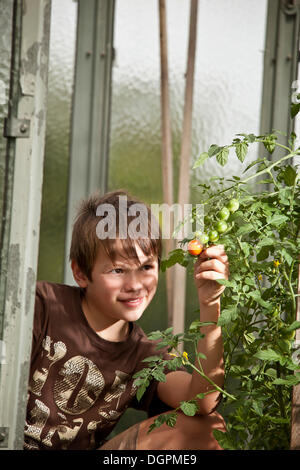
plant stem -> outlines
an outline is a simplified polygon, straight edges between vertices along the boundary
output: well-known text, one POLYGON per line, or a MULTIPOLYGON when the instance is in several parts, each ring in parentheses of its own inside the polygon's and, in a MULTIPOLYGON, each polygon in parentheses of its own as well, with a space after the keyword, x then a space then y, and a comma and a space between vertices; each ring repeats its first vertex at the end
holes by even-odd
POLYGON ((191 366, 191 367, 212 385, 216 388, 214 389, 218 391, 221 393, 231 399, 236 400, 236 398, 235 397, 224 390, 212 381, 206 374, 202 372, 194 365, 190 362, 188 361, 185 363, 191 366))
MULTIPOLYGON (((282 387, 280 384, 278 387, 278 392, 279 404, 281 415, 284 418, 286 418, 286 414, 284 405, 283 401, 282 392, 282 387)), ((280 367, 279 363, 276 364, 277 378, 280 378, 281 374, 280 373, 280 367)))
POLYGON ((291 281, 286 272, 285 268, 283 268, 282 272, 285 279, 286 279, 291 296, 293 305, 293 318, 295 317, 296 309, 296 301, 294 292, 293 287, 291 281))
MULTIPOLYGON (((291 152, 292 149, 282 144, 277 143, 279 142, 274 142, 275 145, 289 152, 291 152)), ((268 139, 255 139, 255 142, 261 143, 268 142, 268 139)))
MULTIPOLYGON (((220 387, 203 372, 203 369, 199 358, 198 357, 198 361, 200 369, 199 369, 193 364, 188 360, 184 363, 190 366, 202 377, 206 380, 218 391, 229 398, 236 400, 236 398, 232 395, 227 392, 220 387)), ((174 348, 175 350, 179 355, 180 356, 182 356, 181 352, 176 348, 174 348)))
MULTIPOLYGON (((289 151, 290 153, 287 155, 274 162, 269 166, 252 175, 251 175, 243 180, 238 181, 238 182, 231 186, 222 190, 217 193, 217 197, 218 196, 223 193, 233 189, 238 186, 242 184, 246 184, 247 183, 254 178, 258 178, 257 177, 270 172, 270 170, 284 161, 288 159, 293 158, 296 154, 297 156, 297 152, 292 152, 291 153, 289 148, 280 144, 275 144, 289 151)), ((205 201, 204 200, 204 204, 215 197, 216 195, 214 195, 210 197, 205 201)), ((258 140, 255 142, 262 142, 263 144, 263 141, 258 140)))

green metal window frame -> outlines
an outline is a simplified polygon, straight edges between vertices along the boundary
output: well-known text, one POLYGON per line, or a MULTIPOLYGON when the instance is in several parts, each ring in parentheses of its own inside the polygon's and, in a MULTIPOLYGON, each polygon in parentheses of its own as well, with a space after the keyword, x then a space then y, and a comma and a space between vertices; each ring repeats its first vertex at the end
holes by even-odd
POLYGON ((74 280, 70 268, 68 258, 73 221, 78 203, 81 199, 87 197, 96 190, 103 194, 106 190, 108 169, 111 86, 112 65, 114 56, 113 41, 115 0, 78 0, 78 14, 76 58, 73 103, 71 130, 69 184, 67 217, 64 280, 67 284, 73 284, 74 280))
MULTIPOLYGON (((261 118, 261 134, 268 133, 274 130, 278 130, 289 135, 293 128, 293 122, 290 116, 290 109, 291 95, 293 91, 291 87, 293 82, 297 79, 299 55, 300 0, 269 0, 268 5, 264 63, 264 73, 262 97, 261 118)), ((277 138, 286 144, 286 138, 280 134, 277 138)))

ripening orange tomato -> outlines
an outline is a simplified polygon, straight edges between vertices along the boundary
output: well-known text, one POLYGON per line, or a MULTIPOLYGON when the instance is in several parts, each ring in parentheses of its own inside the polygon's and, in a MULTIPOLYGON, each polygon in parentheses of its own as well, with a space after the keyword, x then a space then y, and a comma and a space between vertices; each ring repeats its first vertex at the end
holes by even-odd
POLYGON ((187 248, 189 253, 194 256, 198 256, 202 251, 203 249, 203 245, 198 241, 200 240, 193 239, 195 240, 191 240, 188 244, 188 248, 187 248))

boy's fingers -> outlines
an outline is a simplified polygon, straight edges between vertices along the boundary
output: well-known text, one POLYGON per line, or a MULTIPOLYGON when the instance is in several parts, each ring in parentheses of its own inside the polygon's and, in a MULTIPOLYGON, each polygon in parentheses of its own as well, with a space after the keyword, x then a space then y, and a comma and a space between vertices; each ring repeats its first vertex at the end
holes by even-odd
MULTIPOLYGON (((205 250, 200 254, 196 263, 195 264, 195 277, 196 279, 205 277, 207 272, 214 272, 218 274, 217 278, 229 278, 229 267, 228 258, 223 245, 212 245, 205 250)), ((213 274, 209 274, 210 278, 214 276, 213 274)))
MULTIPOLYGON (((204 271, 199 273, 195 276, 197 280, 198 279, 214 280, 218 279, 224 279, 224 277, 228 277, 227 276, 219 272, 213 271, 204 271)), ((220 285, 220 289, 222 286, 222 289, 225 287, 220 285)))
POLYGON ((228 263, 228 258, 223 245, 215 245, 217 246, 212 245, 201 252, 201 253, 198 257, 197 263, 195 264, 199 264, 204 261, 211 258, 218 259, 223 263, 228 263))
POLYGON ((216 259, 212 259, 205 261, 203 261, 199 263, 195 270, 196 275, 201 272, 206 271, 215 271, 221 273, 227 273, 228 269, 227 264, 223 263, 219 259, 215 258, 216 259))
POLYGON ((211 257, 226 257, 227 259, 227 255, 223 245, 212 245, 210 246, 204 250, 203 250, 199 256, 200 258, 211 257))

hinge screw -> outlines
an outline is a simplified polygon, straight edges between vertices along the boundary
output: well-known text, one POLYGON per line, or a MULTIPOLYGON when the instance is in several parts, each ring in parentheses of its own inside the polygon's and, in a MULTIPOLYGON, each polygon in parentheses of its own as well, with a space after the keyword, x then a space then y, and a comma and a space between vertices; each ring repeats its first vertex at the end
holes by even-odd
POLYGON ((28 127, 27 124, 23 123, 20 125, 20 132, 22 133, 26 133, 28 131, 28 127))

